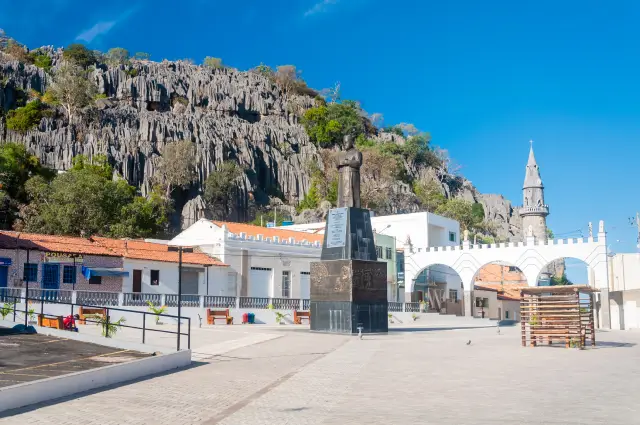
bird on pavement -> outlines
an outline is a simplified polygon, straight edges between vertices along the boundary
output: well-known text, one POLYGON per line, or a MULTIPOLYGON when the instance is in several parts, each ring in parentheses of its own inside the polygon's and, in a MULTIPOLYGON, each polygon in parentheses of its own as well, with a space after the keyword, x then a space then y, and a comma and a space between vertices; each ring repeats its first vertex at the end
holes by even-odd
POLYGON ((467 345, 471 345, 471 340, 467 340, 469 341, 465 344, 467 345))
POLYGON ((497 327, 497 334, 500 334, 500 327, 497 327))

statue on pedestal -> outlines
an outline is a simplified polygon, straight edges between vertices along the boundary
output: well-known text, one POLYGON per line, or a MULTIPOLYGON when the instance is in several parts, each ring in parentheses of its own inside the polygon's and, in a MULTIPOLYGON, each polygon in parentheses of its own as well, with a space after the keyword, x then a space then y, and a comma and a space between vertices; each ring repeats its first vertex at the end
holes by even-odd
POLYGON ((589 234, 589 238, 593 238, 593 227, 591 222, 589 222, 588 225, 589 234))
POLYGON ((347 134, 344 138, 344 149, 346 150, 339 153, 337 161, 337 166, 339 174, 338 191, 337 207, 351 207, 360 208, 360 169, 362 165, 362 153, 355 148, 353 142, 353 136, 347 134))

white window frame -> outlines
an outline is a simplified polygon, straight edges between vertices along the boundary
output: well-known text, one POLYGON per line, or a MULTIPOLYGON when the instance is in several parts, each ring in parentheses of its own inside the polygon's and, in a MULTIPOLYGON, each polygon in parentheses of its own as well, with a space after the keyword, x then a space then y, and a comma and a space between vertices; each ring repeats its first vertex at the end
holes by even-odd
POLYGON ((282 279, 281 292, 282 298, 291 298, 291 271, 289 270, 283 270, 282 273, 282 279))

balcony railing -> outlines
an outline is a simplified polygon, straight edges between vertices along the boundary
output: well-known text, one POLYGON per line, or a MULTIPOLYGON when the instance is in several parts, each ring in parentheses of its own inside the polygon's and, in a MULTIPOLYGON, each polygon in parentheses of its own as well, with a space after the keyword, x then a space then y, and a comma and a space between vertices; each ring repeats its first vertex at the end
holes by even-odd
POLYGON ((418 302, 413 302, 409 303, 405 303, 405 311, 408 312, 419 312, 420 310, 420 303, 418 302))
POLYGON ((403 304, 399 302, 388 302, 388 311, 391 312, 402 312, 403 310, 403 304))
POLYGON ((72 300, 73 291, 65 290, 44 289, 34 288, 30 288, 28 291, 28 298, 33 300, 44 301, 70 303, 72 300))
POLYGON ((300 310, 300 299, 282 298, 272 298, 271 303, 274 309, 281 310, 300 310))
POLYGON ((239 308, 244 308, 267 309, 270 303, 270 298, 252 297, 240 297, 239 304, 239 308))
POLYGON ((119 293, 111 292, 83 291, 76 291, 76 299, 75 303, 79 305, 90 305, 119 306, 119 293))
POLYGON ((236 297, 230 296, 204 296, 204 300, 203 305, 206 308, 236 308, 236 297))
MULTIPOLYGON (((36 288, 29 288, 29 299, 36 302, 41 301, 55 303, 73 303, 77 305, 108 306, 148 307, 149 301, 155 306, 165 305, 169 307, 178 307, 178 294, 126 293, 86 291, 52 290, 36 288)), ((310 299, 286 298, 248 297, 197 295, 184 294, 182 298, 181 307, 231 309, 238 308, 248 310, 255 310, 268 309, 271 304, 275 310, 310 310, 310 299)), ((420 312, 420 302, 405 303, 395 302, 388 302, 388 311, 396 313, 403 312, 420 312)), ((23 297, 25 289, 21 288, 9 287, 11 288, 0 288, 0 302, 5 302, 2 298, 15 297, 23 297)), ((446 311, 453 310, 453 306, 449 306, 446 311)))
MULTIPOLYGON (((181 295, 181 307, 200 307, 200 295, 181 295)), ((169 294, 165 296, 165 305, 169 307, 178 307, 178 294, 169 294)))
POLYGON ((162 302, 162 294, 137 293, 123 293, 123 306, 148 306, 150 301, 154 306, 160 306, 162 302))

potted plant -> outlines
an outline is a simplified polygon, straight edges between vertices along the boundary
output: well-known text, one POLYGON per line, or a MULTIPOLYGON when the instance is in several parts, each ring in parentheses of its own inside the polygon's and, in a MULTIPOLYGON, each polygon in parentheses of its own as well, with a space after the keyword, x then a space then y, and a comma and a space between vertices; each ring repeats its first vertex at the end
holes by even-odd
POLYGON ((92 315, 92 317, 96 319, 96 324, 102 327, 102 331, 101 333, 103 337, 112 338, 116 334, 122 324, 126 322, 126 318, 122 317, 118 320, 114 322, 111 321, 107 322, 107 317, 100 315, 92 315))
POLYGON ((29 303, 29 307, 27 312, 28 320, 28 325, 30 325, 35 326, 37 323, 35 310, 30 301, 29 303))
POLYGON ((281 325, 283 325, 285 324, 284 319, 286 316, 289 316, 289 314, 285 314, 278 311, 275 312, 276 318, 276 322, 281 325))
POLYGON ((2 320, 4 320, 6 317, 7 316, 13 312, 13 306, 11 303, 5 302, 3 306, 0 309, 0 316, 2 316, 2 320))
POLYGON ((393 315, 390 313, 388 313, 388 318, 390 323, 394 323, 393 319, 393 315))
POLYGON ((147 301, 147 303, 149 307, 149 311, 151 311, 155 316, 155 321, 156 325, 160 325, 164 324, 160 321, 160 315, 164 313, 166 311, 167 307, 168 306, 162 306, 156 307, 151 301, 147 301))
POLYGON ((420 317, 417 314, 413 313, 412 312, 412 317, 413 321, 415 321, 420 317))

